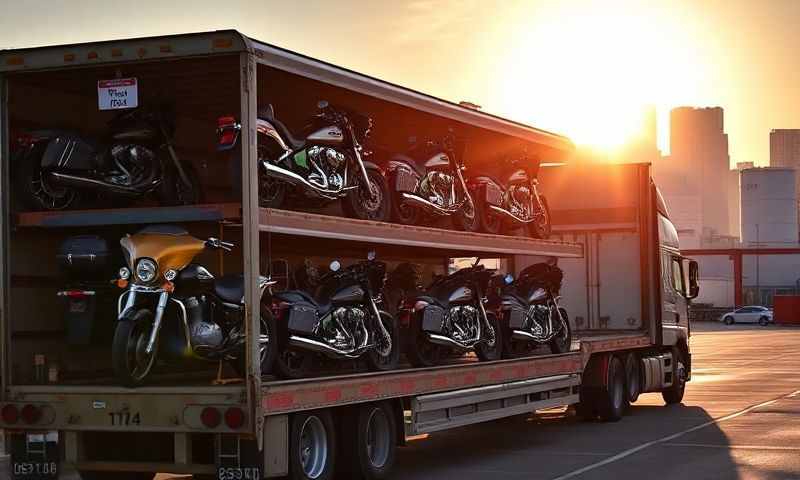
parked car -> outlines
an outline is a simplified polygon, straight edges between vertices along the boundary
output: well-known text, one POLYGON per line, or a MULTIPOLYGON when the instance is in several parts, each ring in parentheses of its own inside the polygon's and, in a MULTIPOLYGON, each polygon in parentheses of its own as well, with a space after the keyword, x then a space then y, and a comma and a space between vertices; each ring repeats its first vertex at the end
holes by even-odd
POLYGON ((773 322, 773 313, 772 309, 760 306, 745 306, 725 314, 721 318, 722 322, 728 325, 736 323, 758 323, 764 327, 773 322))

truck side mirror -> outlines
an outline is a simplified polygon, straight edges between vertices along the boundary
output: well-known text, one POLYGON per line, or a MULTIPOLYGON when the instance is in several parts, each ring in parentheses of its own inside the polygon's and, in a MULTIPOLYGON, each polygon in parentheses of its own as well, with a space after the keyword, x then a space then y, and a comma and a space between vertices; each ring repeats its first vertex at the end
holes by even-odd
POLYGON ((696 298, 699 294, 699 282, 698 284, 699 272, 698 263, 692 259, 689 263, 689 289, 687 297, 688 299, 692 299, 696 298))

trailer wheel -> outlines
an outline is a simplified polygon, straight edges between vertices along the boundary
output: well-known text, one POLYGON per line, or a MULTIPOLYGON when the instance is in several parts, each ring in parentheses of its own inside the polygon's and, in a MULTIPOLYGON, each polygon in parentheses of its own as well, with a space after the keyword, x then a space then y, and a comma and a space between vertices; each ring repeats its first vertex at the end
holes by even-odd
POLYGON ((605 387, 601 389, 599 400, 597 405, 600 418, 602 421, 615 422, 621 419, 625 410, 629 403, 625 387, 625 367, 622 361, 616 356, 612 356, 609 361, 605 387))
POLYGON ((628 399, 630 403, 636 402, 641 392, 641 362, 638 355, 632 352, 625 356, 626 383, 626 387, 628 399))
POLYGON ((351 409, 348 415, 344 415, 342 433, 342 466, 346 469, 345 478, 353 479, 376 480, 387 478, 395 461, 396 447, 396 431, 397 427, 391 406, 387 402, 369 404, 351 409))
POLYGON ((686 372, 682 352, 680 348, 673 348, 672 354, 674 367, 673 374, 673 382, 671 386, 662 391, 662 397, 667 405, 681 403, 684 395, 686 382, 686 372))
POLYGON ((303 412, 294 414, 292 418, 290 441, 290 477, 294 480, 327 480, 333 478, 335 465, 336 447, 336 440, 333 421, 329 410, 318 410, 317 411, 303 412))

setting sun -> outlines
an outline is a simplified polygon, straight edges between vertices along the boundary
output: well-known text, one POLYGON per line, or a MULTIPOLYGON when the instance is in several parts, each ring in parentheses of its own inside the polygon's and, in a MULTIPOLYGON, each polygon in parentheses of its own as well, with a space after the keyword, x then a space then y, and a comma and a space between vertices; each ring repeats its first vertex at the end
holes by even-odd
POLYGON ((549 8, 520 13, 515 20, 519 26, 516 41, 503 61, 510 69, 497 93, 496 103, 515 118, 567 134, 578 144, 608 151, 614 151, 641 134, 644 113, 648 107, 655 106, 663 117, 670 105, 685 99, 695 98, 698 87, 694 80, 704 76, 703 64, 697 51, 690 47, 690 26, 685 24, 671 11, 633 5, 597 5, 584 9, 580 16, 568 15, 565 6, 560 3, 549 8), (527 20, 532 26, 529 30, 523 26, 527 20))

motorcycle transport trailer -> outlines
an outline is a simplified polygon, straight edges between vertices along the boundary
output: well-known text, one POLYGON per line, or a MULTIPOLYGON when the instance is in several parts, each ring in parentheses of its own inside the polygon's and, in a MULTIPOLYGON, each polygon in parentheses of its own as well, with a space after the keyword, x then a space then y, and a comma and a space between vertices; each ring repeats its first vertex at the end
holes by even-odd
POLYGON ((677 248, 677 238, 645 165, 631 165, 603 171, 566 167, 542 173, 542 188, 549 197, 558 239, 548 241, 365 221, 258 207, 255 129, 259 98, 273 91, 314 104, 322 97, 384 112, 375 124, 434 129, 455 122, 475 144, 473 162, 504 142, 525 143, 545 159, 562 160, 573 148, 568 139, 454 104, 250 39, 235 30, 5 51, 0 54, 0 204, 3 210, 0 243, 0 332, 2 336, 2 425, 15 476, 47 475, 74 467, 86 478, 151 478, 155 471, 215 476, 219 478, 316 477, 331 473, 337 442, 341 456, 336 469, 375 479, 390 470, 395 446, 410 436, 560 405, 578 404, 582 413, 616 421, 623 413, 620 388, 631 401, 642 391, 663 391, 667 402, 679 401, 691 368, 685 307, 691 270, 677 248), (359 258, 371 247, 387 258, 443 263, 447 258, 475 256, 502 258, 512 272, 531 262, 557 258, 565 273, 565 303, 579 340, 570 353, 482 363, 466 362, 425 369, 343 374, 283 382, 261 374, 255 332, 259 332, 259 277, 279 255, 299 255, 311 249, 335 252, 341 257, 359 258), (64 338, 71 328, 55 300, 56 270, 44 264, 66 236, 88 232, 117 239, 145 224, 176 223, 208 236, 214 234, 238 244, 238 254, 216 259, 215 274, 227 270, 243 273, 246 338, 246 377, 243 381, 212 383, 207 369, 178 374, 165 369, 151 384, 133 389, 119 387, 108 379, 108 350, 93 344, 102 327, 94 327, 83 345, 65 345, 64 338), (12 192, 19 133, 54 127, 101 131, 106 118, 98 104, 99 82, 117 78, 137 78, 139 101, 172 100, 180 123, 172 147, 187 152, 204 188, 204 203, 184 206, 145 205, 39 212, 21 210, 12 192), (241 156, 230 165, 220 165, 213 152, 215 117, 230 113, 241 119, 241 156), (368 448, 366 428, 375 429, 381 448, 368 448), (361 427, 346 432, 337 427, 349 418, 361 427), (630 286, 622 298, 612 281, 630 286), (310 435, 316 441, 309 450, 299 443, 310 435), (669 318, 661 314, 670 301, 669 318))

